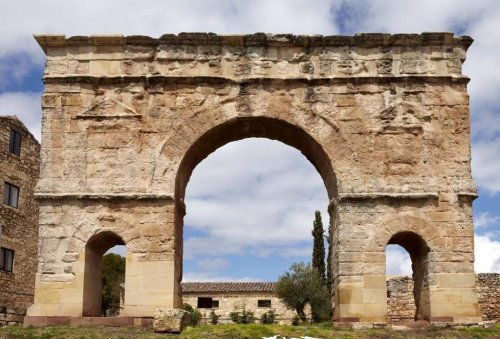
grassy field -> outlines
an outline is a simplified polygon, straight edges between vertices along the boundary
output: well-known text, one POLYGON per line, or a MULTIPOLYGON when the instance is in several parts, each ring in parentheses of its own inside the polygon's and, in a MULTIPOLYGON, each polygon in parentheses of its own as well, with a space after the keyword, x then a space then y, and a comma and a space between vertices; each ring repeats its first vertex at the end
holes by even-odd
POLYGON ((439 329, 431 327, 425 330, 415 331, 395 331, 384 329, 362 330, 354 330, 334 328, 332 324, 322 324, 307 326, 270 325, 251 324, 249 325, 207 325, 187 328, 179 335, 156 334, 149 330, 128 328, 76 327, 61 326, 38 328, 24 328, 20 326, 11 326, 0 328, 0 338, 4 339, 11 338, 69 338, 73 339, 84 338, 106 339, 111 338, 170 338, 175 337, 181 339, 242 338, 259 338, 279 335, 288 338, 299 338, 303 336, 318 338, 437 338, 500 338, 500 324, 491 329, 439 329))

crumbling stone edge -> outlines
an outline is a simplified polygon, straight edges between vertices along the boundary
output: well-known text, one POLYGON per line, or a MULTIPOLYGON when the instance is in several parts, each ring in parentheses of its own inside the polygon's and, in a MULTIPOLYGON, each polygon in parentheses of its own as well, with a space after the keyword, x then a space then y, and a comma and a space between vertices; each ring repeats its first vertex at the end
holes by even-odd
POLYGON ((180 333, 185 325, 186 323, 186 318, 187 312, 181 309, 172 309, 158 308, 155 312, 153 324, 153 328, 154 332, 159 333, 180 333))

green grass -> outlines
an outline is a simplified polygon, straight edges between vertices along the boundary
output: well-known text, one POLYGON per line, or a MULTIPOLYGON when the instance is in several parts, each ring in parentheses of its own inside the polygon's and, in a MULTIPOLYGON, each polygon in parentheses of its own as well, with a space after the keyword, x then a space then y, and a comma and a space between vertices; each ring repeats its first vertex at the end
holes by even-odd
POLYGON ((72 339, 89 338, 101 339, 116 338, 128 339, 133 338, 163 338, 196 339, 241 338, 259 338, 280 335, 289 338, 293 337, 308 336, 318 338, 403 338, 500 338, 500 325, 490 329, 479 328, 475 329, 468 328, 464 329, 439 329, 431 327, 425 330, 407 332, 403 331, 394 331, 386 329, 354 330, 343 328, 336 328, 330 323, 305 326, 249 324, 245 325, 230 324, 226 325, 206 325, 186 328, 180 335, 156 334, 149 330, 129 328, 81 327, 55 326, 39 328, 24 328, 20 326, 9 326, 0 328, 0 339, 23 338, 35 338, 39 339, 66 338, 72 339))

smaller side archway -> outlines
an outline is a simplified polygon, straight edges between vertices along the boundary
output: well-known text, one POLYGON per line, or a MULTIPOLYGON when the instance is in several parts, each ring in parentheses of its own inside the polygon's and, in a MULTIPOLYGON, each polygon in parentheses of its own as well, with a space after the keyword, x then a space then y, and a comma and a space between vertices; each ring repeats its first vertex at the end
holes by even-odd
POLYGON ((430 320, 430 314, 429 287, 428 256, 430 249, 426 242, 419 234, 409 231, 403 231, 395 234, 388 241, 387 245, 398 245, 405 249, 410 256, 412 269, 413 291, 414 300, 416 308, 414 320, 430 320))
POLYGON ((88 241, 85 247, 85 264, 83 292, 82 316, 87 317, 96 317, 101 316, 101 301, 102 279, 102 267, 103 255, 111 248, 117 245, 126 245, 122 238, 115 233, 110 231, 102 231, 92 236, 88 241))

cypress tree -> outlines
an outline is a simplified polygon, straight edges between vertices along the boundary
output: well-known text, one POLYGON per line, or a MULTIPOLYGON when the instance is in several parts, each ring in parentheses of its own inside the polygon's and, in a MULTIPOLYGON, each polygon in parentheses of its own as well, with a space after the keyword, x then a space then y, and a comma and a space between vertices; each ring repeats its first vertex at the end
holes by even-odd
POLYGON ((331 296, 332 292, 332 282, 333 284, 332 277, 333 279, 332 270, 332 249, 333 231, 331 221, 331 220, 330 221, 328 229, 328 235, 327 239, 328 247, 327 264, 326 275, 326 281, 328 290, 331 296))
POLYGON ((326 283, 325 270, 325 257, 324 236, 323 223, 322 225, 321 215, 319 211, 315 211, 315 219, 313 223, 313 228, 312 232, 313 238, 313 242, 312 265, 317 271, 322 280, 326 283))

